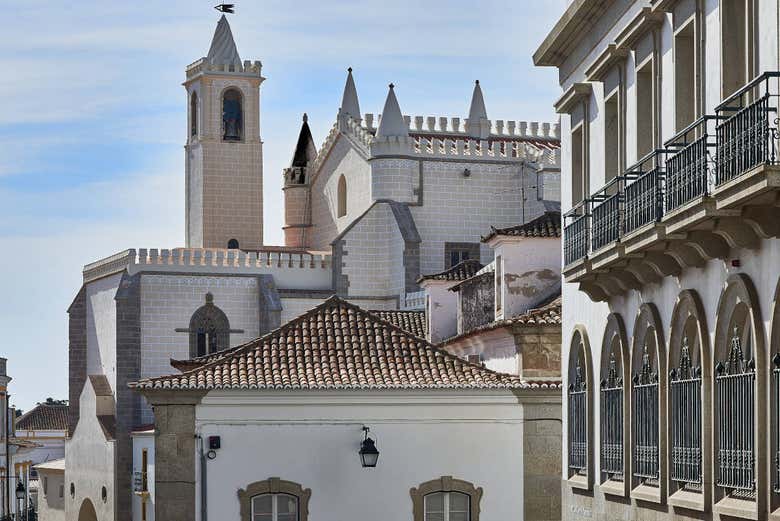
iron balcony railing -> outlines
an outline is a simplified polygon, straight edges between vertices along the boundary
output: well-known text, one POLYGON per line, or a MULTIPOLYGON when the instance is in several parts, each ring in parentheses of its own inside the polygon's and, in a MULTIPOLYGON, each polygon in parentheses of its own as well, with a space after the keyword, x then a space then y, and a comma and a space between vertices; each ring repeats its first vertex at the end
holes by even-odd
POLYGON ((591 205, 592 226, 591 249, 595 251, 609 244, 618 240, 621 234, 620 208, 622 199, 621 187, 622 179, 618 177, 611 181, 599 191, 592 195, 589 201, 591 205))
POLYGON ((601 398, 600 402, 601 434, 601 471, 607 479, 622 480, 624 475, 623 446, 623 382, 617 371, 617 367, 613 351, 611 352, 607 378, 601 380, 601 398))
POLYGON ((670 212, 695 199, 710 194, 711 174, 714 170, 714 159, 716 147, 716 125, 717 117, 708 115, 701 118, 680 132, 664 144, 667 148, 665 194, 665 212, 670 212))
POLYGON ((717 126, 717 159, 716 184, 720 185, 742 175, 749 170, 761 164, 775 163, 778 135, 777 126, 778 98, 780 94, 780 72, 766 72, 753 80, 721 103, 715 110, 716 114, 723 119, 717 126))
POLYGON ((671 425, 671 452, 672 456, 671 465, 671 479, 683 485, 688 484, 702 484, 702 440, 701 367, 692 367, 687 337, 682 344, 679 367, 670 371, 670 387, 671 425))
POLYGON ((634 443, 633 476, 641 481, 658 479, 659 473, 659 383, 657 374, 653 370, 646 344, 643 350, 643 361, 641 369, 633 378, 634 443))
POLYGON ((564 217, 570 220, 569 224, 564 226, 564 260, 567 265, 572 263, 586 256, 588 251, 588 223, 587 202, 582 202, 565 215, 564 217))
POLYGON ((581 367, 578 362, 576 369, 576 377, 573 383, 569 385, 568 399, 569 453, 569 469, 574 473, 582 473, 587 470, 587 388, 582 373, 581 367))
POLYGON ((625 212, 623 232, 627 234, 647 224, 659 221, 663 215, 663 194, 665 170, 664 157, 666 150, 656 150, 646 156, 626 171, 624 175, 625 189, 625 212))
POLYGON ((756 488, 755 477, 755 385, 756 381, 755 364, 753 360, 745 361, 738 329, 735 327, 728 359, 716 364, 715 392, 717 419, 717 431, 718 447, 716 484, 730 493, 736 491, 754 493, 756 488))
POLYGON ((778 163, 778 106, 780 95, 780 72, 765 72, 717 106, 714 115, 706 115, 684 129, 664 144, 664 149, 654 151, 622 174, 609 182, 567 215, 571 220, 564 230, 564 257, 567 265, 582 259, 592 252, 620 240, 624 235, 652 222, 658 221, 665 215, 698 198, 712 193, 713 188, 739 176, 759 165, 778 163))

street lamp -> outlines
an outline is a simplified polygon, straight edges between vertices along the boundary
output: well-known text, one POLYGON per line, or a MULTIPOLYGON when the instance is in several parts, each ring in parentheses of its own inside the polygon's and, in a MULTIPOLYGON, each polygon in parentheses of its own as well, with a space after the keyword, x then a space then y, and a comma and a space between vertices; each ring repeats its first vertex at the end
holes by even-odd
POLYGON ((362 467, 367 468, 371 468, 376 467, 379 455, 379 452, 376 447, 374 440, 368 437, 369 427, 363 425, 362 429, 364 432, 364 439, 361 443, 359 454, 361 461, 362 467))
POLYGON ((26 496, 26 492, 25 487, 21 480, 21 477, 17 477, 18 481, 15 491, 15 496, 17 500, 18 506, 17 510, 16 519, 21 519, 24 501, 26 496))

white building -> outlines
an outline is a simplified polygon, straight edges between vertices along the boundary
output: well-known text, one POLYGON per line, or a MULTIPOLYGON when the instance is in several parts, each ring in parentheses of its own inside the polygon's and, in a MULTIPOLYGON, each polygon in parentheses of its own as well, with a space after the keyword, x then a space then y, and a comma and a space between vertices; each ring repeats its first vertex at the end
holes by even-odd
POLYGON ((133 490, 133 475, 140 470, 133 460, 134 433, 153 422, 152 409, 143 397, 127 388, 129 382, 170 374, 170 361, 207 356, 262 336, 337 294, 366 308, 393 311, 421 300, 416 278, 428 272, 440 271, 468 257, 490 263, 492 252, 478 240, 490 226, 509 226, 537 217, 558 194, 558 142, 556 125, 487 119, 481 87, 475 87, 467 124, 459 118, 403 117, 393 90, 389 91, 383 117, 360 114, 354 80, 349 74, 336 123, 318 151, 305 120, 290 169, 285 169, 286 246, 266 246, 262 239, 262 141, 259 134, 261 62, 241 60, 226 18, 218 22, 208 54, 187 67, 185 83, 188 112, 186 152, 186 248, 129 249, 84 266, 82 285, 69 308, 70 437, 66 447, 66 520, 89 518, 129 521, 145 503, 133 490))
POLYGON ((778 357, 780 334, 778 318, 779 240, 777 133, 780 57, 780 6, 776 0, 677 0, 631 1, 574 0, 534 55, 536 64, 557 67, 563 94, 555 106, 562 115, 562 207, 567 212, 564 233, 564 379, 568 390, 562 490, 564 519, 780 519, 778 484, 778 357))
POLYGON ((173 521, 217 519, 330 520, 353 519, 397 520, 553 519, 558 517, 547 509, 545 518, 534 515, 544 497, 525 497, 523 484, 532 482, 544 466, 556 474, 559 457, 560 386, 556 383, 537 383, 494 372, 444 352, 416 336, 335 296, 275 331, 212 360, 193 361, 193 368, 182 374, 142 380, 134 385, 155 408, 155 518, 173 521), (362 467, 359 451, 363 446, 365 426, 380 455, 375 469, 362 467))

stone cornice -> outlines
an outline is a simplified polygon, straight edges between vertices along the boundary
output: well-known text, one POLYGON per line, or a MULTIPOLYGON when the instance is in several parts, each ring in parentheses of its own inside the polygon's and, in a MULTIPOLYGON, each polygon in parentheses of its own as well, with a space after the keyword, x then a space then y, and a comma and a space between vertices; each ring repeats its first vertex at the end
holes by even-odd
POLYGON ((664 12, 654 11, 649 7, 643 8, 616 38, 616 44, 617 48, 634 49, 639 40, 651 31, 661 25, 665 18, 664 12))
POLYGON ((595 24, 603 13, 607 10, 614 0, 573 0, 559 20, 533 55, 533 61, 536 66, 560 66, 566 58, 569 50, 574 47, 595 24))
POLYGON ((578 102, 579 102, 591 96, 592 92, 592 86, 588 83, 575 83, 567 90, 564 93, 554 105, 556 112, 561 113, 570 114, 578 102))
POLYGON ((586 79, 593 82, 602 82, 612 69, 626 59, 629 53, 628 48, 619 47, 614 43, 610 43, 607 47, 585 71, 586 79))

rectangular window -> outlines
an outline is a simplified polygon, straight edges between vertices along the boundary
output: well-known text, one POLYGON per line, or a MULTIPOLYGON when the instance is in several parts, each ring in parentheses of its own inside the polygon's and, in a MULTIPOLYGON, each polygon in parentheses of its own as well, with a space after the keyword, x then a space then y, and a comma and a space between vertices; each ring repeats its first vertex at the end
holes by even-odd
POLYGON ((480 247, 479 243, 457 243, 445 242, 445 269, 448 269, 466 260, 479 260, 480 256, 480 247))
POLYGON ((47 494, 48 486, 48 477, 44 477, 43 480, 43 490, 45 496, 47 494))
POLYGON ((503 295, 502 287, 503 273, 503 262, 502 256, 496 256, 495 267, 495 305, 496 311, 501 311, 502 307, 503 295))
POLYGON ((572 198, 572 206, 575 206, 583 201, 585 194, 583 151, 584 147, 583 126, 579 126, 571 132, 572 162, 571 168, 572 174, 571 184, 572 198))
POLYGON ((636 77, 636 116, 637 161, 652 151, 654 146, 654 100, 653 77, 653 64, 651 60, 637 70, 636 77))
POLYGON ((148 491, 148 450, 143 448, 142 453, 142 491, 148 491))
POLYGON ((618 91, 605 100, 605 111, 604 115, 605 119, 605 184, 619 175, 620 168, 620 131, 618 91))
POLYGON ((676 33, 674 39, 675 81, 675 108, 676 130, 681 131, 693 122, 696 116, 696 80, 695 57, 695 41, 694 22, 690 22, 676 33))
POLYGON ((59 498, 63 498, 64 496, 64 484, 61 484, 59 487, 59 498))
POLYGON ((748 17, 746 0, 730 0, 725 2, 719 2, 719 8, 721 12, 721 32, 722 36, 721 47, 722 94, 724 99, 746 84, 748 80, 747 54, 748 50, 747 41, 747 31, 748 17))

